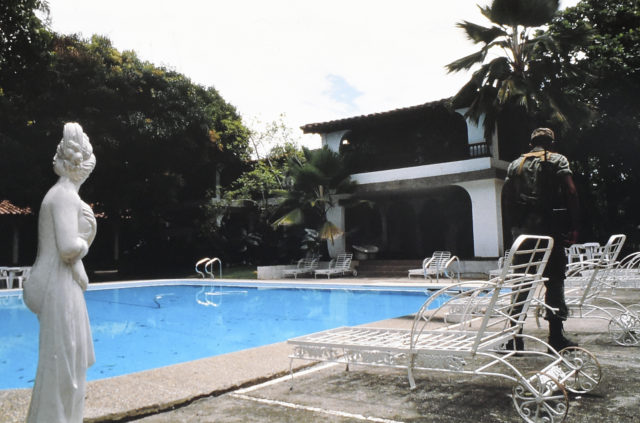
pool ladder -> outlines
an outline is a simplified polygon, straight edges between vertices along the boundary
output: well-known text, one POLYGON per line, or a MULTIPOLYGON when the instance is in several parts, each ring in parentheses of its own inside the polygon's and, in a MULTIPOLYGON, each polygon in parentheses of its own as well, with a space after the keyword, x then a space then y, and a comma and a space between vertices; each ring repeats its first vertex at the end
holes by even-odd
POLYGON ((213 264, 218 261, 219 265, 219 275, 222 279, 222 263, 220 259, 216 257, 212 258, 205 257, 199 260, 195 265, 195 269, 196 273, 200 275, 202 278, 206 278, 206 275, 209 275, 210 278, 214 279, 213 268, 213 264), (199 270, 199 266, 203 265, 204 263, 203 271, 199 270))

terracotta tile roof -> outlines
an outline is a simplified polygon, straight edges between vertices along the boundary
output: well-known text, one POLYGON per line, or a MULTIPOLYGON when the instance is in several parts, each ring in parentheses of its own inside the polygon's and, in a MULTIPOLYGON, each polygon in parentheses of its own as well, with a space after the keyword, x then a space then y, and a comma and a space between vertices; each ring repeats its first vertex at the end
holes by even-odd
POLYGON ((409 107, 396 109, 388 111, 352 117, 325 122, 313 123, 301 126, 304 133, 324 133, 344 129, 350 129, 353 125, 383 118, 391 118, 407 116, 435 109, 439 107, 446 107, 452 100, 448 98, 440 100, 409 107))
POLYGON ((8 200, 2 200, 0 203, 0 215, 27 215, 32 214, 30 207, 22 208, 18 207, 14 205, 8 200))

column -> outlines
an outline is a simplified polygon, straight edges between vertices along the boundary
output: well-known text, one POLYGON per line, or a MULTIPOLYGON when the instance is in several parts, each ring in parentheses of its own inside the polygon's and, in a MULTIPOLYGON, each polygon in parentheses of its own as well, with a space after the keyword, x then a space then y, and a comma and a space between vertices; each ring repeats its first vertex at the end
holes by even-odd
MULTIPOLYGON (((345 211, 344 207, 340 206, 334 206, 329 209, 326 214, 327 220, 335 225, 344 233, 345 229, 345 211)), ((327 244, 330 257, 336 257, 337 255, 346 251, 345 238, 344 234, 337 237, 334 237, 333 242, 331 240, 327 240, 327 244)))
POLYGON ((463 182, 456 184, 466 190, 470 196, 471 200, 473 227, 474 253, 475 257, 500 257, 504 251, 503 240, 501 205, 501 192, 504 182, 499 179, 486 179, 483 180, 463 182))

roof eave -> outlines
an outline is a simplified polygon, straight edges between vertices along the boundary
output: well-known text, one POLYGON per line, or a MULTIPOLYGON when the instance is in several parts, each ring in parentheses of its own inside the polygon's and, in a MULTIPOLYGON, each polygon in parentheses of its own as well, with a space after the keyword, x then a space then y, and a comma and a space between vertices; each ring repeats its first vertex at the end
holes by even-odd
POLYGON ((361 124, 368 121, 414 113, 422 111, 428 111, 442 106, 446 107, 450 107, 451 98, 446 98, 440 100, 429 102, 419 105, 382 112, 356 116, 330 121, 306 124, 300 127, 305 134, 316 134, 332 132, 347 129, 352 129, 353 125, 361 124))

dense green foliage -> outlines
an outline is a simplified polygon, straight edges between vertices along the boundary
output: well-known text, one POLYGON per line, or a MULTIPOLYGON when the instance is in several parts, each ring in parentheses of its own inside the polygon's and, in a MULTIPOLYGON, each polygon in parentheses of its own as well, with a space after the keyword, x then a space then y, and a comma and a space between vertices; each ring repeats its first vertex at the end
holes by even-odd
POLYGON ((1 196, 19 205, 28 205, 36 210, 44 193, 55 179, 51 166, 51 160, 65 121, 78 121, 91 139, 97 159, 96 171, 83 187, 83 198, 94 205, 95 211, 105 215, 114 232, 121 233, 121 245, 128 258, 158 262, 192 262, 198 248, 198 222, 203 219, 201 206, 209 189, 217 184, 227 184, 241 172, 240 164, 248 159, 248 132, 234 107, 225 102, 216 90, 195 84, 181 74, 140 60, 133 51, 119 52, 106 38, 95 36, 88 40, 51 33, 32 11, 41 2, 24 0, 4 2, 1 9, 3 45, 0 50, 0 167, 3 171, 0 188, 1 196), (216 180, 216 169, 222 169, 222 180, 216 180))
POLYGON ((258 158, 244 164, 242 174, 228 186, 221 196, 212 190, 208 192, 208 198, 204 207, 206 219, 203 224, 203 232, 208 238, 213 250, 222 252, 224 260, 234 263, 243 262, 255 264, 268 264, 288 262, 293 257, 298 256, 297 246, 300 235, 297 229, 275 228, 270 224, 282 198, 291 185, 289 175, 289 162, 304 160, 296 139, 281 119, 270 123, 262 131, 252 130, 249 138, 253 157, 258 158))
MULTIPOLYGON (((572 162, 581 199, 583 219, 581 240, 605 242, 611 233, 624 233, 628 235, 627 250, 640 249, 640 236, 637 217, 640 213, 640 200, 637 195, 640 178, 640 4, 635 0, 583 0, 574 7, 558 13, 558 0, 493 0, 490 7, 481 8, 482 12, 492 23, 488 28, 464 21, 459 25, 473 42, 481 46, 480 51, 447 65, 450 72, 477 68, 471 79, 456 95, 454 102, 470 105, 469 116, 476 118, 486 113, 485 134, 490 135, 499 116, 516 111, 526 132, 539 125, 553 127, 560 136, 560 148, 572 162), (502 48, 503 54, 490 60, 488 52, 496 47, 502 48)), ((514 151, 522 151, 527 140, 523 137, 514 151)))
POLYGON ((560 37, 576 31, 590 30, 593 34, 593 41, 584 45, 575 45, 568 51, 565 61, 573 61, 588 77, 574 80, 567 87, 566 93, 589 105, 595 112, 591 120, 575 127, 565 135, 565 149, 576 170, 585 217, 584 238, 603 241, 612 233, 624 233, 628 235, 627 250, 640 250, 640 235, 639 231, 640 199, 638 192, 640 185, 640 3, 635 0, 584 0, 575 7, 566 10, 549 28, 552 35, 560 37))

